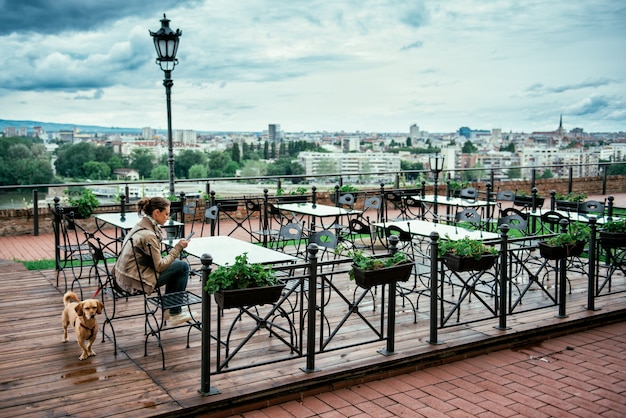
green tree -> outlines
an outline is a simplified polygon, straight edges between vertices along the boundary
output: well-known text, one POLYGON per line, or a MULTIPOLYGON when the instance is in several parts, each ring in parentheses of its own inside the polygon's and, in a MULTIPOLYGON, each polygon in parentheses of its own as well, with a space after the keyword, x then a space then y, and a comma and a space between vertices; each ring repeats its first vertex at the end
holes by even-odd
POLYGON ((539 178, 544 179, 549 179, 554 177, 554 175, 552 171, 548 168, 546 168, 543 172, 539 177, 539 178))
POLYGON ((145 148, 135 148, 132 152, 132 157, 131 167, 137 171, 141 177, 149 177, 154 166, 154 156, 150 150, 145 148))
POLYGON ((154 180, 168 180, 169 178, 169 170, 168 166, 164 165, 159 165, 157 166, 151 170, 150 174, 150 178, 154 180))
POLYGON ((241 159, 241 152, 239 146, 239 144, 235 142, 232 147, 231 150, 231 157, 232 161, 237 162, 235 163, 240 163, 241 159))
POLYGON ((83 169, 85 163, 91 161, 96 161, 96 154, 95 145, 89 142, 83 142, 76 144, 64 144, 56 150, 57 158, 55 164, 57 172, 62 176, 74 178, 85 178, 86 176, 83 169))
POLYGON ((90 179, 94 179, 99 180, 106 179, 110 178, 111 170, 107 163, 94 161, 89 161, 84 164, 83 169, 86 177, 90 179))
POLYGON ((467 140, 464 144, 461 151, 462 153, 469 154, 474 153, 478 151, 478 148, 472 144, 473 143, 469 140, 467 140))
POLYGON ((190 168, 195 165, 202 165, 206 166, 207 162, 207 158, 206 154, 200 151, 190 150, 182 150, 176 157, 174 166, 175 170, 175 174, 177 178, 187 178, 190 168))
POLYGON ((507 177, 510 179, 518 179, 522 178, 522 175, 521 168, 517 167, 512 167, 508 169, 507 173, 507 177))
POLYGON ((208 177, 208 170, 206 165, 202 164, 197 164, 190 167, 188 177, 190 179, 197 179, 204 178, 208 177))

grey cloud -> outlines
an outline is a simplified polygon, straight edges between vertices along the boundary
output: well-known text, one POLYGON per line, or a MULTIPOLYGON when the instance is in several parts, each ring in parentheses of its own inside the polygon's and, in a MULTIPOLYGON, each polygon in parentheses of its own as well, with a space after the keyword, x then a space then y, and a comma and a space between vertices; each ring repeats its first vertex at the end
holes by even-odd
POLYGON ((619 82, 620 81, 604 77, 602 78, 592 79, 583 82, 550 87, 546 86, 542 83, 536 83, 530 86, 525 90, 528 92, 541 95, 544 94, 561 93, 573 90, 578 90, 586 88, 595 88, 608 85, 619 82))
POLYGON ((610 99, 604 96, 592 96, 582 100, 569 108, 567 113, 571 115, 577 116, 581 116, 593 114, 596 114, 600 112, 609 108, 611 104, 610 99))
POLYGON ((97 29, 109 25, 113 21, 118 20, 130 15, 147 17, 154 16, 160 16, 169 9, 197 3, 197 0, 110 0, 106 1, 90 0, 6 0, 0 2, 0 16, 2 16, 2 25, 0 25, 0 36, 15 33, 36 33, 49 34, 97 29))
POLYGON ((404 46, 400 49, 402 50, 405 51, 403 50, 417 49, 422 47, 423 46, 423 42, 421 41, 416 41, 412 43, 404 46))

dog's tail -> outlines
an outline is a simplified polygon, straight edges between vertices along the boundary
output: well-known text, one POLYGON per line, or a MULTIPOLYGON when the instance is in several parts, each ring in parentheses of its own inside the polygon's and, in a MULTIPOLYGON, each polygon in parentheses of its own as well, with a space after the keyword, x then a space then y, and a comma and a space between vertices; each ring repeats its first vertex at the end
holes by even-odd
POLYGON ((64 300, 64 304, 66 307, 69 303, 76 302, 80 302, 80 301, 78 297, 74 292, 70 291, 69 291, 67 292, 66 292, 63 299, 64 300))

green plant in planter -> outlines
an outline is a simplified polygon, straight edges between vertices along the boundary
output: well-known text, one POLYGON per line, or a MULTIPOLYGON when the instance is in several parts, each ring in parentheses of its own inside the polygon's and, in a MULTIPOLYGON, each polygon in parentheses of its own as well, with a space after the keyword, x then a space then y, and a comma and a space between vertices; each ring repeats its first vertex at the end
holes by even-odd
MULTIPOLYGON (((352 258, 354 265, 360 269, 365 270, 377 270, 393 266, 411 261, 407 255, 403 251, 398 251, 393 255, 386 257, 376 257, 365 254, 364 250, 356 249, 346 251, 345 255, 352 258)), ((345 251, 345 248, 341 246, 337 246, 334 253, 341 254, 345 251)), ((349 275, 350 279, 354 281, 354 271, 350 270, 349 275)))
POLYGON ((438 248, 438 255, 441 257, 447 254, 453 254, 465 258, 470 258, 479 259, 486 254, 497 255, 499 251, 494 246, 486 245, 481 241, 470 239, 468 235, 459 240, 454 241, 450 239, 448 235, 446 235, 446 239, 441 241, 438 248))
POLYGON ((68 201, 69 205, 73 206, 77 206, 79 214, 85 218, 89 217, 99 205, 99 201, 91 189, 84 188, 81 195, 75 196, 71 195, 68 197, 68 201))
POLYGON ((247 251, 242 254, 237 256, 234 265, 225 264, 220 266, 210 274, 206 283, 205 288, 208 294, 213 294, 221 290, 226 290, 245 289, 253 287, 259 287, 272 286, 281 284, 280 280, 276 278, 275 274, 271 267, 267 267, 261 264, 248 264, 247 251))
POLYGON ((587 194, 583 193, 577 193, 571 192, 566 195, 559 193, 555 194, 555 199, 558 200, 573 202, 582 202, 586 200, 587 198, 587 194))
POLYGON ((570 245, 574 245, 580 242, 588 241, 590 237, 590 229, 586 226, 582 226, 578 224, 574 224, 567 232, 559 234, 549 238, 545 241, 547 245, 558 247, 570 245))
POLYGON ((613 220, 605 222, 600 229, 604 232, 621 233, 626 233, 626 217, 625 219, 617 220, 613 220))

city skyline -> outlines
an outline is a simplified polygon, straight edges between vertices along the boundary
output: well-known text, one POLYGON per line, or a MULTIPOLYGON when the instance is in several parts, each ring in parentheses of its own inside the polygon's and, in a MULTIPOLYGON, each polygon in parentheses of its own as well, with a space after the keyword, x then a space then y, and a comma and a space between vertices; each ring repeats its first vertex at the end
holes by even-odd
POLYGON ((566 131, 578 127, 588 132, 626 131, 626 62, 617 51, 626 50, 626 5, 608 0, 571 2, 457 1, 371 1, 356 2, 292 1, 280 5, 267 1, 177 1, 171 0, 95 3, 64 0, 43 3, 28 0, 0 7, 6 22, 0 29, 0 49, 11 66, 2 73, 1 118, 87 125, 166 129, 166 115, 163 73, 155 63, 156 54, 148 30, 157 31, 164 11, 173 29, 182 29, 178 67, 173 71, 172 108, 173 128, 201 131, 262 131, 275 122, 286 132, 317 131, 407 132, 412 123, 429 132, 451 132, 463 127, 520 132, 555 131, 561 113, 566 131))

